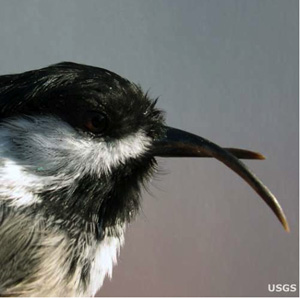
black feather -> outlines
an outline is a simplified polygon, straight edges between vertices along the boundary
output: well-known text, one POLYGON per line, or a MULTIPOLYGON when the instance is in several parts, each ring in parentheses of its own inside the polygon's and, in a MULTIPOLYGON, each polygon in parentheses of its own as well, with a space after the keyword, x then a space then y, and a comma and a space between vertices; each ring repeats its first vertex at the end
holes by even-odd
MULTIPOLYGON (((154 139, 160 137, 163 132, 164 117, 162 112, 155 107, 157 100, 151 100, 148 95, 143 93, 140 87, 112 72, 105 69, 68 62, 62 62, 48 67, 19 74, 0 76, 0 118, 5 119, 10 117, 30 115, 54 115, 61 118, 83 133, 87 133, 82 124, 82 119, 87 111, 100 111, 109 117, 109 128, 103 137, 108 140, 121 138, 142 129, 149 136, 154 139)), ((77 232, 86 227, 86 222, 91 223, 88 228, 95 231, 95 235, 100 240, 103 236, 103 232, 107 227, 111 233, 115 233, 113 227, 117 224, 130 220, 139 211, 140 201, 139 197, 142 184, 148 179, 155 169, 155 158, 146 155, 131 160, 112 169, 110 176, 103 174, 100 178, 92 175, 86 175, 75 180, 73 184, 63 188, 47 190, 37 193, 42 199, 42 204, 29 208, 32 215, 42 211, 49 217, 63 221, 62 227, 72 235, 74 226, 78 224, 77 232), (76 218, 76 222, 72 219, 76 218)), ((44 172, 34 174, 46 175, 44 172)), ((50 176, 56 173, 45 173, 50 176)))
POLYGON ((164 120, 163 113, 159 110, 155 108, 156 101, 149 99, 148 95, 143 93, 140 87, 134 84, 114 73, 106 69, 100 68, 68 62, 63 62, 48 67, 19 74, 0 76, 0 119, 21 115, 37 115, 53 114, 62 118, 79 129, 84 129, 81 123, 85 113, 92 110, 101 111, 110 117, 109 137, 117 138, 131 133, 141 128, 148 132, 150 136, 157 137, 161 132, 161 124, 164 120))

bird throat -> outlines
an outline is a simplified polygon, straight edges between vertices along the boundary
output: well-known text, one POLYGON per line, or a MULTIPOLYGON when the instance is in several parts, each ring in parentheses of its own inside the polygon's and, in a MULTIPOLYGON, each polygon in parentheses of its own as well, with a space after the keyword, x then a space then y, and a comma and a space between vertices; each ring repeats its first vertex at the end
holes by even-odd
POLYGON ((110 175, 104 174, 100 177, 95 175, 87 174, 79 177, 66 187, 55 190, 46 190, 38 194, 42 201, 38 207, 47 217, 52 218, 58 223, 61 228, 66 230, 67 233, 75 234, 83 232, 90 232, 94 233, 96 238, 101 239, 105 236, 118 236, 119 227, 132 220, 138 212, 140 207, 140 194, 142 187, 153 174, 156 163, 154 158, 143 158, 143 160, 134 160, 128 161, 125 165, 121 165, 112 171, 110 175))

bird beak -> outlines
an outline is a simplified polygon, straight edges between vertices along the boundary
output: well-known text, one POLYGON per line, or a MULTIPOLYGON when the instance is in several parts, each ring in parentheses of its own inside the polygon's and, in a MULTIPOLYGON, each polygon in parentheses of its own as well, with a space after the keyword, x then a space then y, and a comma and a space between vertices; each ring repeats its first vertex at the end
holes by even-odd
POLYGON ((222 162, 235 172, 251 186, 273 211, 287 232, 289 232, 289 226, 284 213, 280 205, 274 195, 270 191, 239 159, 257 159, 261 160, 265 157, 259 153, 241 149, 229 148, 223 148, 199 136, 175 128, 167 127, 166 125, 164 137, 162 139, 155 141, 153 155, 160 157, 212 157, 217 159, 222 162))

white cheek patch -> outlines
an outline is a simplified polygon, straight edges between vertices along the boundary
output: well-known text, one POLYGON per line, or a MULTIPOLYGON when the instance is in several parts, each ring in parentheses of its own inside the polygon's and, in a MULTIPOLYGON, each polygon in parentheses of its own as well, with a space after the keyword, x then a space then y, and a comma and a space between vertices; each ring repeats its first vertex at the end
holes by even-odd
POLYGON ((120 139, 110 143, 93 141, 93 144, 87 144, 85 152, 81 153, 86 161, 85 167, 87 171, 98 173, 104 172, 109 173, 113 167, 117 167, 119 164, 123 164, 130 158, 137 158, 144 153, 145 153, 150 146, 151 142, 149 137, 147 137, 143 131, 139 131, 131 135, 130 135, 122 139, 120 139))
POLYGON ((42 187, 40 179, 34 175, 29 174, 24 172, 22 167, 9 159, 1 160, 0 175, 0 195, 1 199, 5 200, 9 200, 11 205, 17 207, 27 205, 31 205, 39 202, 39 198, 33 194, 33 187, 36 190, 42 187))
POLYGON ((86 174, 92 174, 100 176, 104 173, 109 174, 113 168, 125 163, 129 158, 137 158, 145 153, 149 148, 151 144, 151 140, 142 129, 136 132, 123 138, 107 142, 102 139, 94 139, 90 137, 82 135, 68 124, 60 119, 49 116, 40 116, 28 118, 13 118, 4 123, 0 127, 0 197, 13 197, 13 204, 17 206, 24 205, 29 205, 38 202, 38 198, 32 192, 41 189, 48 189, 48 190, 60 188, 70 185, 77 179, 86 174))

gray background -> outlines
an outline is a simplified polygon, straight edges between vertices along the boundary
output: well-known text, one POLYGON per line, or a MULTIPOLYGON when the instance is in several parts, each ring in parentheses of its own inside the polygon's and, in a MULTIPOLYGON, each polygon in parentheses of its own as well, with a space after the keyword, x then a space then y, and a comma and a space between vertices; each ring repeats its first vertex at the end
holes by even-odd
MULTIPOLYGON (((267 156, 267 161, 247 161, 250 167, 278 197, 290 222, 291 234, 285 233, 269 209, 243 181, 219 162, 213 160, 177 159, 159 160, 161 170, 165 173, 156 177, 150 186, 151 194, 145 193, 143 197, 143 211, 135 222, 129 225, 125 246, 122 250, 118 265, 114 270, 112 281, 107 280, 99 294, 106 296, 166 296, 273 296, 267 289, 268 283, 298 283, 298 0, 267 0, 151 1, 113 1, 31 1, 1 0, 0 5, 0 74, 20 72, 66 60, 99 66, 112 70, 143 86, 154 97, 160 96, 158 106, 167 111, 168 124, 203 136, 223 146, 234 146, 260 151, 267 156)), ((282 292, 276 295, 290 295, 282 292)))

